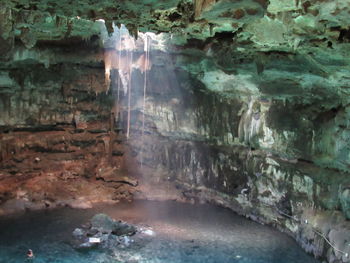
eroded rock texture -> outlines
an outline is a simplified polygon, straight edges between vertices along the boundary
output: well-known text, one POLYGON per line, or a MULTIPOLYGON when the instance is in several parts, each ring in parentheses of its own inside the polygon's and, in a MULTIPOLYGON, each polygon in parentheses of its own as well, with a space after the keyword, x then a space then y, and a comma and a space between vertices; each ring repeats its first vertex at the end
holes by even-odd
MULTIPOLYGON (((81 0, 73 6, 67 1, 43 1, 9 0, 1 2, 0 17, 0 126, 1 132, 0 213, 68 204, 74 207, 88 207, 95 202, 139 198, 210 202, 221 204, 257 221, 273 225, 290 234, 309 252, 330 262, 349 262, 350 202, 349 113, 350 38, 348 17, 350 6, 349 0, 325 1, 310 0, 290 1, 279 0, 223 1, 102 1, 97 2, 81 0), (121 92, 120 64, 112 61, 118 53, 107 37, 113 32, 113 20, 116 25, 124 24, 136 39, 139 31, 169 32, 152 38, 149 66, 145 66, 145 57, 140 48, 134 55, 131 88, 121 92), (143 105, 144 77, 147 74, 145 109, 143 105), (128 128, 131 136, 126 138, 128 128)), ((124 53, 120 61, 129 59, 124 53)))

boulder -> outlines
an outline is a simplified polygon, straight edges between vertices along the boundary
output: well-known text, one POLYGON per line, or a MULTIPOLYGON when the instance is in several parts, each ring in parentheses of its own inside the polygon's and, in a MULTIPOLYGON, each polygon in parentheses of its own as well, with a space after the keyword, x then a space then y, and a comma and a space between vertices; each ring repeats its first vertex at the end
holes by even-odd
POLYGON ((129 236, 133 235, 137 232, 137 228, 134 226, 121 221, 117 221, 111 218, 108 215, 100 213, 102 214, 97 214, 92 218, 88 224, 86 224, 81 228, 76 228, 72 234, 74 238, 72 241, 72 246, 79 250, 93 249, 97 248, 102 249, 109 249, 113 250, 120 245, 125 247, 130 245, 133 241, 129 236))
POLYGON ((79 228, 77 228, 73 231, 72 235, 76 238, 80 238, 84 236, 85 235, 85 231, 84 233, 83 229, 79 228))
POLYGON ((121 236, 126 235, 130 236, 136 233, 136 228, 133 226, 123 222, 114 220, 107 215, 105 214, 97 214, 91 219, 91 223, 92 229, 96 229, 101 232, 104 233, 111 233, 115 235, 121 236))
POLYGON ((91 220, 91 224, 92 228, 98 229, 99 231, 109 233, 113 231, 115 227, 115 221, 107 215, 105 214, 98 214, 94 216, 93 217, 91 220))
POLYGON ((136 232, 136 228, 132 225, 127 224, 127 223, 122 222, 118 221, 120 222, 115 222, 114 229, 113 228, 112 234, 119 236, 130 236, 135 234, 136 232))

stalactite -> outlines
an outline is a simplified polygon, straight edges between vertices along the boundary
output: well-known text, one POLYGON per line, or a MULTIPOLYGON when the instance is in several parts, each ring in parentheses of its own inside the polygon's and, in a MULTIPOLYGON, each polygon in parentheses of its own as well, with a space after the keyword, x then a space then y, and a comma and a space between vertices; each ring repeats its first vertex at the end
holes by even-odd
POLYGON ((110 90, 109 89, 110 83, 110 76, 112 65, 113 59, 109 51, 105 50, 104 55, 105 73, 105 77, 106 91, 110 90))
POLYGON ((125 96, 127 94, 128 86, 128 78, 126 74, 124 74, 124 71, 120 69, 118 72, 119 72, 119 76, 121 81, 124 93, 125 96))
POLYGON ((113 36, 112 35, 114 31, 113 21, 109 20, 106 20, 105 22, 105 26, 109 36, 113 36))
POLYGON ((198 18, 201 14, 205 8, 215 3, 217 1, 215 0, 195 0, 195 18, 198 18))

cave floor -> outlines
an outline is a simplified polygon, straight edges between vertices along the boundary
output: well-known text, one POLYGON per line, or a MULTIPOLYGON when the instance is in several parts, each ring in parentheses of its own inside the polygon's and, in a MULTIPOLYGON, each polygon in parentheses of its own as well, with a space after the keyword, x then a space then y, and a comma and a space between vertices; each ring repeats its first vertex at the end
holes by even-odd
POLYGON ((210 205, 194 205, 174 202, 140 201, 129 203, 122 203, 114 205, 99 205, 92 209, 83 210, 67 208, 32 212, 0 219, 0 263, 25 262, 25 253, 29 247, 33 250, 36 257, 32 262, 48 262, 73 263, 99 262, 103 263, 112 262, 199 262, 203 263, 208 262, 285 263, 304 263, 319 262, 303 252, 291 238, 269 227, 258 224, 241 217, 226 209, 210 205), (103 212, 114 218, 132 223, 143 229, 152 229, 155 234, 151 236, 141 236, 137 234, 131 237, 130 245, 122 245, 114 249, 103 249, 77 250, 72 247, 72 230, 87 222, 94 214, 103 212))

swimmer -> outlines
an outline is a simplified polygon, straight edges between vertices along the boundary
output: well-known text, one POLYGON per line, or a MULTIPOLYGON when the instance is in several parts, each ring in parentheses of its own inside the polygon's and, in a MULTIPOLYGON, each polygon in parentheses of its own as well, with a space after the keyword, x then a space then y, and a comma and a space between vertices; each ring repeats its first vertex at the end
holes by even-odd
POLYGON ((30 249, 29 248, 26 254, 28 260, 29 259, 33 259, 34 258, 34 254, 32 250, 30 249))

